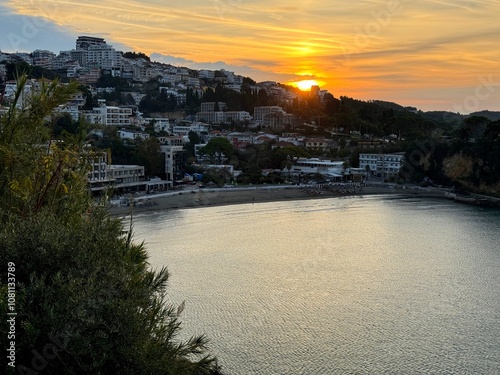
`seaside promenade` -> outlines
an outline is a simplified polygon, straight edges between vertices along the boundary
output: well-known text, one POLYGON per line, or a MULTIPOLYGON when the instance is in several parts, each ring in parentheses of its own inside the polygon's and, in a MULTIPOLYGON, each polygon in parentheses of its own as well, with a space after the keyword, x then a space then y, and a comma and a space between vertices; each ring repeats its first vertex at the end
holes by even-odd
POLYGON ((351 184, 305 185, 265 185, 238 187, 208 188, 200 188, 196 186, 189 186, 184 189, 153 194, 144 194, 123 196, 119 199, 111 201, 110 214, 122 216, 132 213, 152 212, 162 210, 240 204, 318 198, 329 198, 359 195, 382 195, 389 194, 416 195, 437 198, 445 198, 445 193, 451 190, 429 187, 425 188, 413 185, 401 185, 385 183, 370 183, 362 186, 351 184))

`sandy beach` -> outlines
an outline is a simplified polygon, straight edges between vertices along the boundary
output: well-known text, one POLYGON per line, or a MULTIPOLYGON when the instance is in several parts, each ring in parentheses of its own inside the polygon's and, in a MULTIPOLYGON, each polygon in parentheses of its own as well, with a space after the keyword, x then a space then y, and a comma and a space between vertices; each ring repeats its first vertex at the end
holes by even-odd
POLYGON ((133 196, 134 207, 123 205, 111 207, 109 211, 112 215, 123 216, 133 213, 135 214, 173 209, 180 209, 239 204, 248 204, 264 202, 341 197, 360 195, 376 195, 387 194, 414 195, 438 198, 445 198, 443 191, 416 187, 408 187, 382 185, 374 186, 354 187, 350 186, 338 187, 334 189, 310 187, 289 186, 285 187, 263 186, 248 188, 190 189, 168 193, 162 193, 154 195, 133 196))

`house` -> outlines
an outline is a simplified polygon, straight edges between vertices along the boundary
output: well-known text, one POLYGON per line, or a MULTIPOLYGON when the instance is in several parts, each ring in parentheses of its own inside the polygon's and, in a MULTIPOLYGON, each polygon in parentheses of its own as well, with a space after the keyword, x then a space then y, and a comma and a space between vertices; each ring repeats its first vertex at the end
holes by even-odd
POLYGON ((305 141, 305 148, 308 149, 318 151, 328 151, 332 146, 332 141, 331 139, 323 138, 307 138, 305 141))
POLYGON ((126 139, 135 140, 140 139, 144 140, 149 138, 151 136, 147 133, 143 132, 134 130, 120 129, 118 132, 119 137, 122 139, 126 139))

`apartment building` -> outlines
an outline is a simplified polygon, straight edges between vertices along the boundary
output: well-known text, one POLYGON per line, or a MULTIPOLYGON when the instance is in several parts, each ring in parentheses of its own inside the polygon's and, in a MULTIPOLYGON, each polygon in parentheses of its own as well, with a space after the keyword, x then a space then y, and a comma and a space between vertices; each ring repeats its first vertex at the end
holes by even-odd
POLYGON ((175 181, 183 181, 187 157, 186 151, 184 150, 183 146, 177 146, 163 145, 159 147, 163 157, 162 159, 164 165, 165 177, 168 185, 172 187, 175 181))
POLYGON ((201 105, 201 111, 199 112, 214 112, 216 108, 215 109, 217 103, 218 109, 217 111, 224 111, 226 108, 226 103, 224 102, 202 102, 201 105))
POLYGON ((82 115, 86 121, 92 124, 100 124, 108 126, 127 126, 131 125, 132 112, 132 108, 128 107, 124 107, 108 106, 105 104, 105 100, 99 100, 99 107, 94 107, 93 110, 82 111, 82 115))
POLYGON ((35 66, 39 66, 46 69, 50 69, 54 68, 52 63, 56 56, 53 52, 46 50, 38 50, 38 49, 32 52, 33 64, 35 66))
POLYGON ((360 168, 367 170, 372 173, 380 176, 387 177, 398 175, 402 166, 404 162, 404 152, 398 152, 400 153, 386 154, 376 154, 360 153, 359 158, 359 164, 360 168))
POLYGON ((264 120, 264 116, 276 112, 283 112, 282 108, 278 106, 260 106, 258 107, 254 107, 254 115, 253 117, 254 121, 260 125, 262 125, 264 120))

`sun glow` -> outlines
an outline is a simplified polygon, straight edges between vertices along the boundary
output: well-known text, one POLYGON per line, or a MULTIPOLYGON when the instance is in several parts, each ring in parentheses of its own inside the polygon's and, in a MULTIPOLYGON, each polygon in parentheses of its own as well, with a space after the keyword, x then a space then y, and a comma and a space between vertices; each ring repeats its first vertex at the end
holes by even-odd
POLYGON ((318 82, 314 80, 303 80, 301 81, 295 82, 294 85, 303 91, 309 91, 311 88, 311 86, 317 86, 318 84, 318 82))

